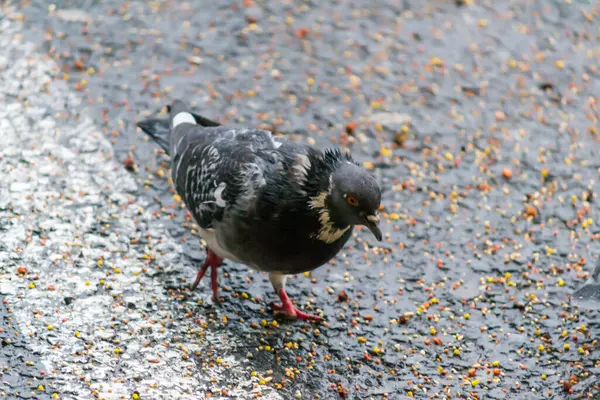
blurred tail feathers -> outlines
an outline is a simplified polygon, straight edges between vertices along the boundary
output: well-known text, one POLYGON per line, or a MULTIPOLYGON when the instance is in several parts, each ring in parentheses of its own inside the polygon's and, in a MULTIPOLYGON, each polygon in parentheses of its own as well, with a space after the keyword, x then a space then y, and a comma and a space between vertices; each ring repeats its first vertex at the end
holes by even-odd
POLYGON ((171 132, 171 127, 174 128, 182 123, 190 123, 205 127, 211 127, 220 126, 220 123, 214 121, 199 115, 192 113, 182 101, 176 100, 171 104, 166 107, 169 114, 169 118, 151 118, 138 122, 137 126, 159 145, 165 152, 169 153, 169 139, 171 132))

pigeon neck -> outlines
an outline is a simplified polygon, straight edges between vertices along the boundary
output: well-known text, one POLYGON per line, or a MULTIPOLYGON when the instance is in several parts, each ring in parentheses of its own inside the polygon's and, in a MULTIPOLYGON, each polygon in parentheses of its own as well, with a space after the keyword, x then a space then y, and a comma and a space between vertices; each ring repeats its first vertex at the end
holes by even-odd
POLYGON ((351 228, 351 224, 345 224, 336 210, 332 200, 332 196, 330 191, 324 191, 310 200, 310 207, 317 211, 320 225, 319 230, 311 235, 312 237, 329 244, 333 243, 342 238, 347 231, 351 228))
POLYGON ((339 207, 336 207, 333 198, 332 194, 329 194, 325 200, 325 206, 327 210, 331 224, 335 227, 341 229, 346 228, 352 224, 346 222, 345 216, 339 211, 339 207))

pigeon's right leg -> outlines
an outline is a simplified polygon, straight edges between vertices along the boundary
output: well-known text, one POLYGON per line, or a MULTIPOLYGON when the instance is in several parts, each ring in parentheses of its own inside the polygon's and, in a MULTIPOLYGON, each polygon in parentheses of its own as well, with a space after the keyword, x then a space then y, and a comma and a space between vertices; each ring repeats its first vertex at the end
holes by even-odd
POLYGON ((195 282, 191 285, 191 290, 195 290, 205 274, 208 268, 211 267, 211 285, 213 292, 213 297, 216 297, 218 293, 217 280, 217 268, 222 265, 223 259, 216 255, 212 250, 208 249, 207 252, 207 256, 202 267, 201 268, 198 273, 195 282))
POLYGON ((270 273, 269 276, 271 282, 276 292, 282 301, 281 305, 277 304, 273 304, 273 308, 291 319, 297 319, 315 321, 322 319, 318 316, 305 313, 301 311, 293 305, 285 290, 285 284, 287 277, 287 275, 276 273, 270 273))

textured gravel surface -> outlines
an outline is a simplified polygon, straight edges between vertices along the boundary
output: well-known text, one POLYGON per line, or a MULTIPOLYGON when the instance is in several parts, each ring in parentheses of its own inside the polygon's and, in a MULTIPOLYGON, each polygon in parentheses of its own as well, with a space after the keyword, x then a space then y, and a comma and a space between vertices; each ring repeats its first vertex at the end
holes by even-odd
POLYGON ((597 264, 600 215, 597 205, 600 142, 599 3, 592 1, 331 1, 183 1, 104 1, 24 2, 6 10, 0 40, 8 49, 0 58, 0 126, 9 143, 0 150, 0 244, 6 336, 22 338, 3 348, 4 354, 32 354, 30 367, 6 360, 14 384, 3 389, 7 392, 59 393, 59 397, 146 398, 245 398, 398 399, 406 398, 557 399, 600 398, 600 297, 579 307, 568 296, 583 285, 597 264), (332 264, 290 280, 290 293, 301 307, 321 310, 328 321, 317 325, 274 320, 267 304, 274 299, 266 276, 231 263, 224 267, 222 301, 214 305, 205 284, 192 294, 185 290, 203 256, 194 226, 171 189, 165 156, 135 128, 136 121, 157 111, 175 96, 193 102, 197 111, 213 119, 271 128, 321 146, 331 142, 347 147, 378 176, 383 187, 384 243, 376 243, 360 229, 332 264), (19 33, 37 46, 23 46, 19 33))

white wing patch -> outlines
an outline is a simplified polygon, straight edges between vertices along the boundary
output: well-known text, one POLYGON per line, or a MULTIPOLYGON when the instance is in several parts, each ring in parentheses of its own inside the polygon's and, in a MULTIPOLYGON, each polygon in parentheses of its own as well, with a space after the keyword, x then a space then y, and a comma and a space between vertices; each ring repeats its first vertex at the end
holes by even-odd
POLYGON ((292 168, 293 168, 292 172, 294 177, 299 183, 303 183, 306 181, 308 173, 311 167, 311 163, 309 158, 303 154, 297 154, 295 157, 296 159, 294 164, 292 168))
POLYGON ((225 207, 227 202, 223 199, 222 194, 226 187, 226 183, 225 182, 221 182, 217 187, 214 192, 214 196, 216 201, 216 205, 220 207, 225 207))
POLYGON ((173 128, 174 128, 184 123, 189 123, 195 125, 196 125, 196 123, 195 119, 191 113, 187 112, 179 112, 173 119, 173 128))

